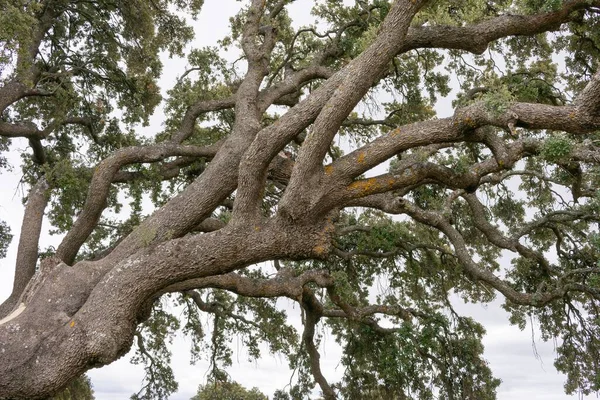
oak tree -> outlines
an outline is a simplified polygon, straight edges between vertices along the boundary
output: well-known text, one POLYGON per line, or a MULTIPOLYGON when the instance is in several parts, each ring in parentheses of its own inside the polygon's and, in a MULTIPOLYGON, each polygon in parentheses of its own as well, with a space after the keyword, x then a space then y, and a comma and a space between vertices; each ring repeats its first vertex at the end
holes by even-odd
MULTIPOLYGON (((557 338, 556 367, 567 375, 565 391, 588 393, 600 389, 600 238, 597 224, 600 217, 600 0, 315 1, 312 24, 297 26, 288 8, 295 0, 247 0, 231 22, 231 33, 208 48, 193 48, 194 19, 202 10, 203 0, 0 0, 0 151, 11 152, 25 139, 29 147, 22 160, 23 182, 27 191, 12 293, 0 309, 0 399, 48 398, 90 369, 114 362, 136 344, 135 362, 145 363, 148 381, 136 398, 165 398, 178 388, 169 365, 168 339, 179 328, 192 337, 192 357, 209 356, 213 381, 226 381, 232 335, 238 335, 257 360, 265 350, 285 355, 297 375, 289 395, 301 399, 317 384, 325 398, 394 398, 493 399, 499 384, 483 357, 483 326, 453 310, 451 297, 485 303, 501 295, 515 325, 536 319, 545 339, 557 338), (343 348, 344 379, 333 383, 321 369, 318 340, 325 325, 343 348), (164 56, 186 56, 189 67, 169 89, 157 86, 164 56), (295 331, 276 299, 288 298, 303 310, 303 331, 295 331), (63 239, 56 248, 37 249, 44 216, 63 239), (150 135, 147 123, 159 104, 166 111, 161 132, 150 135), (168 297, 185 309, 182 320, 168 313, 159 299, 168 297), (438 116, 434 105, 450 94, 454 108, 438 116), (224 58, 222 48, 240 52, 235 63, 224 58), (212 315, 208 330, 202 314, 212 315), (513 261, 498 262, 507 253, 513 261)), ((0 256, 11 237, 6 227, 0 223, 0 256)))
POLYGON ((205 385, 201 385, 198 389, 198 393, 191 400, 251 400, 269 400, 266 396, 260 392, 257 388, 247 389, 235 382, 225 381, 222 382, 216 381, 205 385))

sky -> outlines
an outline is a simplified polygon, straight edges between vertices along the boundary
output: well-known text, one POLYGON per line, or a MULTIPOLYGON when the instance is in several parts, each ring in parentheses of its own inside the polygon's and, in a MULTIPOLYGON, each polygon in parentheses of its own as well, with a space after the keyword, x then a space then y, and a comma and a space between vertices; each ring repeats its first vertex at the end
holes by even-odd
MULTIPOLYGON (((544 343, 536 329, 529 326, 523 331, 508 323, 508 315, 500 306, 500 299, 488 305, 466 304, 457 299, 455 306, 459 313, 470 316, 484 325, 487 331, 484 341, 485 355, 496 377, 503 381, 498 391, 498 400, 522 400, 539 399, 550 400, 579 399, 583 397, 565 395, 563 388, 565 377, 557 372, 553 366, 554 354, 554 343, 544 343)), ((16 151, 8 156, 15 168, 12 172, 4 173, 0 176, 0 219, 8 221, 14 237, 6 258, 0 260, 0 302, 9 296, 12 284, 20 224, 23 216, 22 189, 19 185, 20 176, 19 155, 16 151)), ((283 389, 290 381, 291 373, 283 357, 267 355, 258 362, 248 362, 245 350, 239 344, 234 360, 234 364, 228 371, 233 379, 248 387, 258 387, 264 394, 271 395, 277 389, 283 389)), ((129 364, 130 354, 108 366, 89 371, 97 400, 125 400, 140 389, 143 376, 143 368, 129 364)), ((194 46, 216 45, 216 40, 227 34, 228 20, 241 5, 236 0, 206 0, 202 12, 194 25, 197 36, 194 46)), ((198 386, 207 377, 208 363, 202 360, 192 367, 189 362, 189 340, 178 335, 172 346, 173 356, 173 367, 180 390, 170 397, 174 400, 186 400, 194 395, 198 386)), ((320 348, 323 373, 331 383, 343 376, 343 369, 339 364, 340 350, 333 338, 325 332, 320 348)), ((164 78, 159 82, 164 93, 185 69, 185 60, 165 58, 164 78)), ((310 1, 299 0, 292 4, 289 12, 296 24, 302 25, 309 22, 310 1)), ((40 248, 59 244, 60 237, 47 235, 49 225, 45 222, 40 248)), ((160 130, 164 115, 158 112, 152 117, 148 135, 160 130)), ((292 323, 300 327, 300 316, 298 307, 282 303, 288 311, 292 323)), ((449 97, 438 104, 439 109, 451 110, 449 97)), ((21 151, 28 151, 26 141, 16 142, 21 151)))

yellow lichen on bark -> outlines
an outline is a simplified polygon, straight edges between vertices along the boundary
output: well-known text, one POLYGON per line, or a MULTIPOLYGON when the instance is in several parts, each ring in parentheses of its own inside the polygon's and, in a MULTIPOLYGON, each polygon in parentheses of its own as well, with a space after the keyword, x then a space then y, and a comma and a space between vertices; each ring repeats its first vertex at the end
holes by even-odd
POLYGON ((327 251, 326 246, 322 245, 318 245, 314 247, 313 250, 316 255, 321 256, 325 255, 327 251))
POLYGON ((476 123, 472 118, 468 117, 467 116, 464 120, 465 124, 470 127, 476 127, 477 124, 476 123))
POLYGON ((366 179, 352 182, 349 186, 349 190, 357 192, 361 195, 365 195, 370 194, 376 191, 380 187, 378 180, 375 178, 370 178, 366 179))

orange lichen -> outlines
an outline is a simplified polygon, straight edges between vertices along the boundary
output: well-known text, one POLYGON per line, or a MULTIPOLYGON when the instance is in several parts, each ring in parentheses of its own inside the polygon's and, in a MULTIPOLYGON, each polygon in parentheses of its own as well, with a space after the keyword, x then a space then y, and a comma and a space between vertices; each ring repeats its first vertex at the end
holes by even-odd
POLYGON ((327 250, 325 246, 323 245, 316 245, 313 250, 315 254, 316 254, 319 256, 325 255, 327 250))
POLYGON ((357 162, 360 164, 364 162, 366 156, 364 152, 359 152, 357 159, 357 162))
POLYGON ((390 133, 391 136, 396 136, 401 133, 401 129, 399 128, 395 128, 397 129, 393 129, 390 133))
POLYGON ((260 232, 261 227, 259 225, 255 225, 257 226, 254 226, 254 230, 258 232, 259 230, 260 232))
POLYGON ((324 171, 326 175, 331 175, 331 172, 332 174, 334 168, 333 167, 331 164, 324 166, 324 171))
POLYGON ((72 320, 69 325, 72 329, 75 325, 75 322, 76 321, 72 320))
POLYGON ((368 178, 370 179, 366 179, 352 182, 349 186, 349 190, 356 191, 363 195, 368 194, 373 192, 379 188, 379 183, 377 179, 373 178, 368 178))
POLYGON ((466 117, 464 120, 464 122, 467 126, 471 127, 475 127, 476 126, 476 122, 471 118, 470 117, 466 117))

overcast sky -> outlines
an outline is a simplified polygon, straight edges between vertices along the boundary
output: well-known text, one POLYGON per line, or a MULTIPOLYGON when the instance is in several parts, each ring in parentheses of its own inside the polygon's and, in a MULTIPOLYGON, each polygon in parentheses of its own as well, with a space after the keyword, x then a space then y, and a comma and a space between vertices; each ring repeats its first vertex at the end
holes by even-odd
MULTIPOLYGON (((486 306, 456 303, 457 310, 476 319, 486 327, 487 333, 484 339, 485 355, 495 375, 502 380, 498 398, 502 400, 516 400, 545 399, 550 400, 577 399, 582 397, 565 395, 563 389, 565 377, 557 372, 553 366, 554 352, 554 343, 544 343, 539 338, 539 333, 528 326, 524 332, 508 323, 508 316, 500 307, 501 301, 486 306)), ((19 153, 14 153, 9 156, 15 167, 12 173, 3 173, 0 177, 0 219, 8 221, 15 236, 9 250, 7 258, 0 260, 0 302, 9 296, 12 284, 20 224, 23 216, 23 208, 21 204, 22 192, 18 185, 20 180, 19 153)), ((248 363, 245 350, 240 347, 233 366, 229 371, 232 378, 248 387, 256 386, 268 395, 283 387, 289 382, 291 374, 284 358, 275 356, 266 357, 258 363, 248 363)), ((100 369, 89 371, 98 400, 125 399, 139 390, 143 375, 142 367, 129 365, 130 356, 126 355, 118 361, 100 369)), ((216 45, 216 41, 227 33, 229 19, 241 4, 234 0, 206 0, 202 13, 195 25, 197 36, 196 46, 216 45)), ((179 336, 173 346, 173 368, 181 389, 171 399, 188 399, 195 394, 197 387, 206 377, 208 362, 200 362, 193 366, 189 364, 189 342, 179 336)), ((343 370, 339 363, 340 351, 333 338, 326 335, 320 347, 323 372, 332 383, 342 376, 343 370)), ((166 91, 185 68, 185 61, 166 59, 161 88, 166 91)), ((290 13, 295 22, 300 25, 309 22, 310 1, 298 0, 291 6, 290 13)), ((149 135, 161 129, 162 115, 158 112, 152 119, 152 125, 146 130, 149 135)), ((40 248, 58 244, 58 238, 43 233, 40 248)), ((288 308, 292 320, 299 326, 299 310, 290 306, 288 308)), ((440 103, 439 107, 448 109, 450 98, 440 103)), ((25 141, 20 141, 21 151, 29 151, 25 141)), ((43 232, 49 231, 46 223, 43 232)), ((236 337, 231 341, 236 344, 236 337)))

